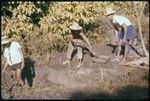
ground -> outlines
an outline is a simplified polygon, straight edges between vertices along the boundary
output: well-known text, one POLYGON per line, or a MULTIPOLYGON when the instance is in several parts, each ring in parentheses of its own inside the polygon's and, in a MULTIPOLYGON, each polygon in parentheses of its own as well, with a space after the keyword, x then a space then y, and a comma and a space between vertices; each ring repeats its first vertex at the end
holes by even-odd
MULTIPOLYGON (((1 85, 1 94, 2 98, 7 99, 7 98, 14 99, 101 99, 112 100, 112 99, 119 100, 117 99, 129 100, 133 99, 135 100, 144 99, 148 99, 149 97, 149 70, 141 68, 135 67, 130 67, 117 64, 109 61, 106 64, 98 62, 93 63, 91 57, 87 54, 84 55, 83 64, 80 68, 76 68, 77 63, 76 54, 71 62, 71 66, 69 67, 65 65, 62 65, 62 62, 64 62, 66 58, 66 53, 51 53, 49 56, 49 62, 44 56, 40 59, 34 63, 35 75, 32 82, 32 75, 29 74, 30 71, 26 70, 29 79, 25 80, 28 81, 32 83, 32 88, 26 83, 26 85, 22 88, 17 86, 13 87, 12 86, 10 71, 8 67, 6 71, 7 73, 1 77, 2 82, 1 85)), ((104 45, 96 44, 92 46, 95 51, 100 55, 107 55, 112 57, 113 59, 114 55, 113 53, 111 53, 112 49, 111 47, 104 45)))

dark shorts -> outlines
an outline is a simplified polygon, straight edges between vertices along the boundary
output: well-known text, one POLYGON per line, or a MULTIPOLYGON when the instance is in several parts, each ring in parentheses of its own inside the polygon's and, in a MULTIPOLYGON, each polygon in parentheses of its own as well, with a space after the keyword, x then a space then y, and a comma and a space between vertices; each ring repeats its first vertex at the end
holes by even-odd
MULTIPOLYGON (((127 31, 126 40, 133 40, 134 38, 134 33, 133 26, 131 25, 127 27, 127 31)), ((118 34, 119 39, 123 39, 124 37, 124 29, 122 29, 121 33, 118 34)))
POLYGON ((17 69, 21 69, 21 67, 22 63, 17 63, 19 64, 15 64, 11 66, 10 65, 10 69, 13 71, 16 71, 17 69))

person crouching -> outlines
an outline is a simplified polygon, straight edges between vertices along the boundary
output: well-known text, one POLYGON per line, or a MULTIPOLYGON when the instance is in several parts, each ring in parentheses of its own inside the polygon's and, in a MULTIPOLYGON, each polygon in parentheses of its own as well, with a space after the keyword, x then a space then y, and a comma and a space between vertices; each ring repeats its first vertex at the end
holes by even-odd
POLYGON ((75 21, 72 25, 72 26, 69 27, 71 31, 70 38, 70 40, 67 51, 67 59, 64 63, 63 61, 63 64, 69 64, 70 66, 70 62, 72 57, 71 57, 74 50, 75 49, 77 49, 77 57, 79 62, 77 66, 78 67, 80 67, 82 65, 83 51, 84 48, 89 50, 90 53, 92 57, 96 57, 96 55, 92 48, 90 43, 86 36, 82 31, 82 27, 77 23, 75 21))

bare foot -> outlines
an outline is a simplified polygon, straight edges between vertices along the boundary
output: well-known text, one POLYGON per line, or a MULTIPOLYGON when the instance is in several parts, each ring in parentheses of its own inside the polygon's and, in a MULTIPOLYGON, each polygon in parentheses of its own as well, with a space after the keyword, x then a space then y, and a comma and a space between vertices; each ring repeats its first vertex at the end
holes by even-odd
POLYGON ((79 64, 75 67, 80 68, 82 64, 83 63, 77 63, 79 64))
POLYGON ((126 60, 122 60, 121 63, 118 63, 124 65, 126 64, 126 60))
POLYGON ((106 59, 97 58, 93 58, 93 62, 100 62, 105 63, 106 61, 106 59))
POLYGON ((23 81, 21 79, 19 84, 23 87, 25 85, 23 81))
POLYGON ((67 61, 63 62, 64 65, 68 64, 69 66, 70 64, 70 60, 65 60, 67 61))
POLYGON ((113 62, 119 62, 121 61, 117 58, 110 60, 113 62))

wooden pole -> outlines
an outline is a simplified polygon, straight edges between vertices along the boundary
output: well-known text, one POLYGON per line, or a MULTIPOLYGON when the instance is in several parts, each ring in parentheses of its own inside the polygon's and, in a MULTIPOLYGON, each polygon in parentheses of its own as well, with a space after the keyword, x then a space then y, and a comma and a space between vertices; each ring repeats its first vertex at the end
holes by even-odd
MULTIPOLYGON (((138 16, 137 9, 136 10, 136 12, 138 20, 139 33, 140 35, 142 46, 145 54, 148 58, 148 54, 145 46, 143 37, 142 33, 140 20, 141 20, 143 13, 146 3, 145 1, 144 4, 142 8, 142 10, 140 16, 138 16)), ((136 7, 136 5, 134 6, 136 7)))

